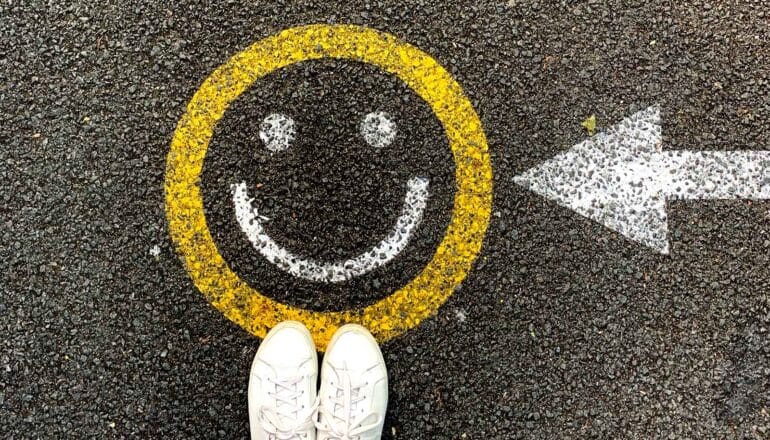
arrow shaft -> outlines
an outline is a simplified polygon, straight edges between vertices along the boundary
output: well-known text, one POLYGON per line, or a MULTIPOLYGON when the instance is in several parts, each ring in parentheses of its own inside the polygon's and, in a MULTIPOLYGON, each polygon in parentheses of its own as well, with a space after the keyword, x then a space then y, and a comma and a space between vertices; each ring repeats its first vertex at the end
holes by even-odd
POLYGON ((770 151, 706 151, 702 152, 682 151, 666 151, 658 155, 663 191, 667 199, 770 199, 770 151))

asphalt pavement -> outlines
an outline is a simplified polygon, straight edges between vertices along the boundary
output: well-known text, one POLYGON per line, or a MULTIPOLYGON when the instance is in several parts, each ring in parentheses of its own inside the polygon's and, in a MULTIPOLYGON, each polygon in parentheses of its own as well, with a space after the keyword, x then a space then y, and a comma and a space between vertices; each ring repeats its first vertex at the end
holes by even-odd
MULTIPOLYGON (((594 114, 598 133, 650 105, 660 107, 664 150, 770 150, 770 4, 764 1, 572 1, 392 2, 388 1, 116 2, 4 2, 0 13, 0 438, 248 438, 246 383, 259 338, 227 318, 193 282, 188 263, 171 237, 164 186, 171 141, 192 97, 214 70, 254 43, 291 27, 312 24, 353 24, 385 32, 424 51, 448 71, 475 109, 486 137, 493 177, 491 214, 483 245, 468 274, 432 316, 382 344, 392 386, 384 437, 389 439, 770 438, 770 202, 761 200, 681 200, 667 202, 669 254, 661 254, 516 184, 513 178, 592 136, 581 123, 594 114)), ((198 181, 211 241, 237 277, 278 303, 319 314, 360 309, 386 299, 420 274, 451 227, 458 169, 442 122, 414 88, 372 64, 327 58, 296 63, 265 74, 235 100, 215 125, 198 181), (232 185, 244 183, 269 237, 301 256, 331 262, 367 251, 393 229, 404 209, 408 182, 417 176, 429 183, 426 207, 404 250, 380 267, 337 283, 300 278, 275 264, 249 241, 233 212, 232 185), (271 152, 259 135, 268 114, 291 116, 296 132, 288 149, 271 152), (387 146, 371 144, 359 131, 365 116, 386 113, 397 133, 387 146)))

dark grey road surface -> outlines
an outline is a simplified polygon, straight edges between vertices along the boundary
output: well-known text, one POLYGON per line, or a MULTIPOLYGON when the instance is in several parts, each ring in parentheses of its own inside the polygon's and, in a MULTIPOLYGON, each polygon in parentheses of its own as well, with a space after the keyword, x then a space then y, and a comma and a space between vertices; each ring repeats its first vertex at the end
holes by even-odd
MULTIPOLYGON (((495 178, 493 214, 484 247, 470 275, 434 318, 383 346, 392 385, 386 439, 770 438, 770 203, 757 201, 679 202, 669 204, 671 255, 663 256, 513 184, 512 177, 587 138, 580 122, 595 113, 600 130, 653 103, 662 106, 665 148, 701 150, 770 150, 770 5, 763 1, 614 1, 384 2, 210 2, 198 1, 162 2, 3 2, 0 13, 0 438, 247 438, 246 386, 248 367, 260 341, 225 319, 193 286, 170 241, 164 211, 163 181, 169 141, 188 100, 211 71, 251 43, 285 28, 308 23, 354 23, 389 32, 433 55, 461 84, 481 117, 489 142, 495 178)), ((379 299, 361 292, 399 288, 426 263, 447 225, 453 192, 453 165, 437 122, 419 98, 388 75, 352 62, 320 62, 294 66, 248 91, 227 113, 217 130, 201 180, 211 233, 237 273, 282 301, 317 310, 343 310, 379 299), (389 265, 357 280, 330 287, 292 279, 258 257, 234 222, 228 189, 240 180, 263 189, 258 198, 274 239, 306 253, 332 260, 367 247, 388 231, 401 209, 406 179, 423 171, 431 180, 431 198, 425 220, 407 250, 389 265), (268 110, 296 114, 300 143, 283 157, 265 154, 255 130, 268 110), (394 115, 400 135, 389 151, 373 151, 356 137, 357 115, 380 109, 394 115)))

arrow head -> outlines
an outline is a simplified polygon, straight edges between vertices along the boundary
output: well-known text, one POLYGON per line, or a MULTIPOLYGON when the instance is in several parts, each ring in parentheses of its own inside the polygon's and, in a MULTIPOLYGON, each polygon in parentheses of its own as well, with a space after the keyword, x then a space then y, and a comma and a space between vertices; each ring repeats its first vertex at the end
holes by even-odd
POLYGON ((516 183, 606 226, 637 242, 648 246, 665 255, 669 249, 667 237, 667 219, 660 163, 661 138, 660 109, 656 105, 630 116, 606 131, 582 142, 549 160, 515 177, 516 183))

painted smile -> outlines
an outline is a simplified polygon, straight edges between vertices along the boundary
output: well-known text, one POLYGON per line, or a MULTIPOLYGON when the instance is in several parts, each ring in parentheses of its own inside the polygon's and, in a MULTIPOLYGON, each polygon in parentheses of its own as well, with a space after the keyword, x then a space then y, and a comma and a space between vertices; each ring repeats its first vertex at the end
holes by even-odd
MULTIPOLYGON (((407 190, 400 215, 388 235, 372 248, 358 255, 343 261, 320 261, 301 257, 275 242, 266 232, 263 223, 266 219, 259 214, 250 196, 245 181, 231 186, 236 219, 255 249, 265 258, 280 269, 294 276, 316 282, 342 282, 365 274, 387 264, 404 250, 421 221, 427 205, 429 180, 421 177, 412 177, 407 183, 407 190)), ((264 119, 260 128, 260 137, 267 149, 273 152, 278 152, 288 149, 296 134, 293 119, 281 114, 271 114, 264 119)), ((395 138, 395 125, 386 113, 376 112, 365 115, 360 126, 360 132, 367 144, 378 149, 388 146, 395 138)))

